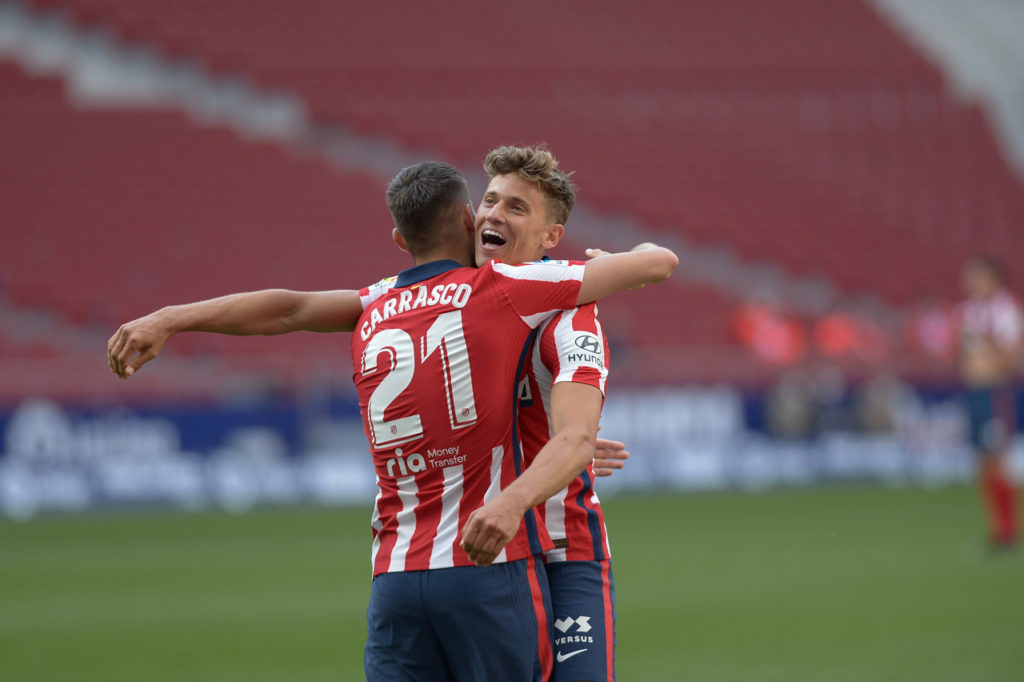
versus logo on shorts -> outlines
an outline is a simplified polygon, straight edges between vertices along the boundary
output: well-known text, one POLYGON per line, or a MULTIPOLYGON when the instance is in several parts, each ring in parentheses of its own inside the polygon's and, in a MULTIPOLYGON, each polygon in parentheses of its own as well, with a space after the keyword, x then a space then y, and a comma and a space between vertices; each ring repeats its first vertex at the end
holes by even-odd
POLYGON ((593 636, 588 634, 592 628, 589 622, 590 617, 586 616, 559 618, 554 621, 555 628, 562 634, 554 638, 554 645, 559 648, 556 652, 556 660, 560 663, 588 650, 589 647, 578 648, 564 651, 560 648, 565 645, 584 644, 594 644, 593 636))
POLYGON ((590 617, 586 616, 580 616, 575 619, 571 617, 565 618, 559 618, 554 621, 554 625, 561 633, 567 633, 575 624, 577 633, 587 633, 593 628, 589 623, 590 617))

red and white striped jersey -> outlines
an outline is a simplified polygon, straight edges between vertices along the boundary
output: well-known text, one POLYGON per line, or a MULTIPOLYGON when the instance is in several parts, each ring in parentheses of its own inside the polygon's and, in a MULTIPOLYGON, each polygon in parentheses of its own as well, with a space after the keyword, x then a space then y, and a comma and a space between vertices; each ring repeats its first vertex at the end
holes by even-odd
MULTIPOLYGON (((596 304, 589 304, 554 316, 541 326, 529 358, 527 373, 520 383, 518 422, 525 460, 528 466, 554 433, 550 419, 550 397, 552 385, 561 382, 576 382, 594 386, 604 392, 608 373, 607 341, 598 318, 596 304)), ((592 462, 575 480, 540 507, 541 515, 555 548, 544 555, 547 562, 571 560, 601 560, 611 557, 604 518, 599 499, 593 487, 594 479, 592 462)))
MULTIPOLYGON (((360 291, 364 309, 352 339, 353 374, 379 487, 373 514, 373 574, 472 565, 461 546, 461 530, 471 512, 493 498, 523 470, 513 420, 516 391, 532 330, 560 310, 574 308, 584 272, 583 263, 556 261, 509 266, 495 261, 478 269, 461 267, 453 261, 437 261, 412 268, 360 291)), ((544 551, 551 546, 533 510, 525 516, 519 532, 495 561, 515 560, 544 551)))
POLYGON ((1014 296, 1007 290, 1000 290, 987 299, 971 298, 958 305, 956 319, 962 347, 969 351, 973 345, 983 340, 998 347, 1005 348, 1013 347, 1024 338, 1024 319, 1020 305, 1014 296))

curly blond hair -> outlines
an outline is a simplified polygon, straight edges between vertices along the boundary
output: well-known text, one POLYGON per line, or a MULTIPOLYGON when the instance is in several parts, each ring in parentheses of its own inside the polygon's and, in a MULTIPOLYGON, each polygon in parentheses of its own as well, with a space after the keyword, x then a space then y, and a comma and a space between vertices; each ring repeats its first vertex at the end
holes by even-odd
POLYGON ((545 194, 550 215, 554 223, 565 224, 576 202, 575 187, 570 179, 571 172, 567 173, 559 168, 558 162, 550 151, 540 146, 519 147, 515 146, 501 146, 488 153, 484 162, 484 169, 490 178, 500 175, 515 174, 527 181, 537 184, 545 194))

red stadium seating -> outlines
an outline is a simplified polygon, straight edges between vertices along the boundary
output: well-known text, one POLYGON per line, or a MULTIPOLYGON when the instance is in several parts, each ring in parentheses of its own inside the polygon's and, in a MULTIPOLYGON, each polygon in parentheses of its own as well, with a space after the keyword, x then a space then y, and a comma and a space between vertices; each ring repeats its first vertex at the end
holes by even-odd
MULTIPOLYGON (((698 244, 725 246, 747 260, 781 266, 794 275, 824 275, 846 295, 873 294, 899 307, 929 297, 955 295, 957 267, 968 252, 982 249, 1024 263, 1024 243, 1012 237, 1024 220, 1024 188, 1006 165, 981 111, 956 101, 934 69, 861 0, 738 0, 734 2, 517 3, 515 13, 497 13, 465 0, 448 3, 442 24, 436 6, 408 2, 356 5, 319 0, 296 5, 275 0, 30 0, 33 7, 66 11, 83 25, 110 25, 123 40, 155 46, 168 55, 199 58, 215 73, 240 74, 260 86, 293 92, 305 101, 318 121, 389 138, 416 150, 438 150, 458 164, 473 165, 495 144, 547 141, 567 167, 576 169, 582 199, 601 211, 632 216, 653 232, 680 233, 698 244)), ((113 320, 166 303, 247 288, 276 285, 315 288, 352 285, 405 264, 384 235, 359 241, 359 255, 345 251, 356 231, 386 227, 379 182, 294 157, 275 147, 240 141, 225 131, 196 129, 179 115, 73 111, 62 102, 56 83, 26 79, 7 68, 0 72, 6 147, 0 171, 15 180, 17 224, 26 226, 22 254, 2 256, 7 286, 20 301, 57 305, 77 319, 113 320)), ((729 321, 734 303, 708 288, 679 287, 670 299, 621 296, 601 306, 619 335, 657 355, 657 346, 708 348, 730 341, 729 321)), ((225 342, 203 340, 206 349, 225 342)))
POLYGON ((383 202, 383 183, 375 178, 338 171, 321 162, 299 158, 276 145, 242 141, 226 130, 196 128, 179 114, 75 110, 66 103, 54 82, 26 78, 10 65, 0 64, 0 124, 5 132, 0 163, 5 194, 5 233, 19 248, 0 252, 7 285, 16 299, 26 303, 54 303, 80 320, 95 318, 107 321, 176 301, 274 285, 295 287, 338 288, 366 282, 407 262, 390 240, 390 220, 383 202), (353 239, 359 239, 359 257, 352 253, 353 239))
POLYGON ((275 0, 238 0, 218 3, 103 0, 34 0, 39 7, 67 7, 85 22, 111 22, 126 39, 155 43, 170 53, 200 55, 214 71, 245 73, 266 86, 294 91, 306 100, 320 120, 342 123, 360 132, 389 135, 414 148, 441 149, 457 162, 474 163, 498 141, 547 141, 577 174, 587 202, 638 217, 653 228, 678 230, 702 243, 726 245, 748 259, 778 263, 798 274, 827 274, 845 293, 872 293, 900 305, 932 294, 953 295, 956 268, 968 250, 979 249, 1024 258, 1024 246, 1010 236, 1024 218, 1024 191, 1004 162, 980 112, 953 100, 938 74, 861 0, 592 3, 581 9, 570 3, 521 2, 498 25, 471 2, 450 3, 442 26, 432 5, 407 2, 353 6, 324 0, 295 6, 275 0))

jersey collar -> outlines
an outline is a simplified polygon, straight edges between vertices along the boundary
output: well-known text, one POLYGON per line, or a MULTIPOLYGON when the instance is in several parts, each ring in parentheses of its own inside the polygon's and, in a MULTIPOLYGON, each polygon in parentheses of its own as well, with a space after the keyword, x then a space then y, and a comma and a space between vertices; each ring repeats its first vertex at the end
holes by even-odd
POLYGON ((445 259, 421 264, 404 270, 399 273, 395 286, 398 287, 405 287, 437 276, 454 269, 465 267, 456 261, 448 259, 445 259))

